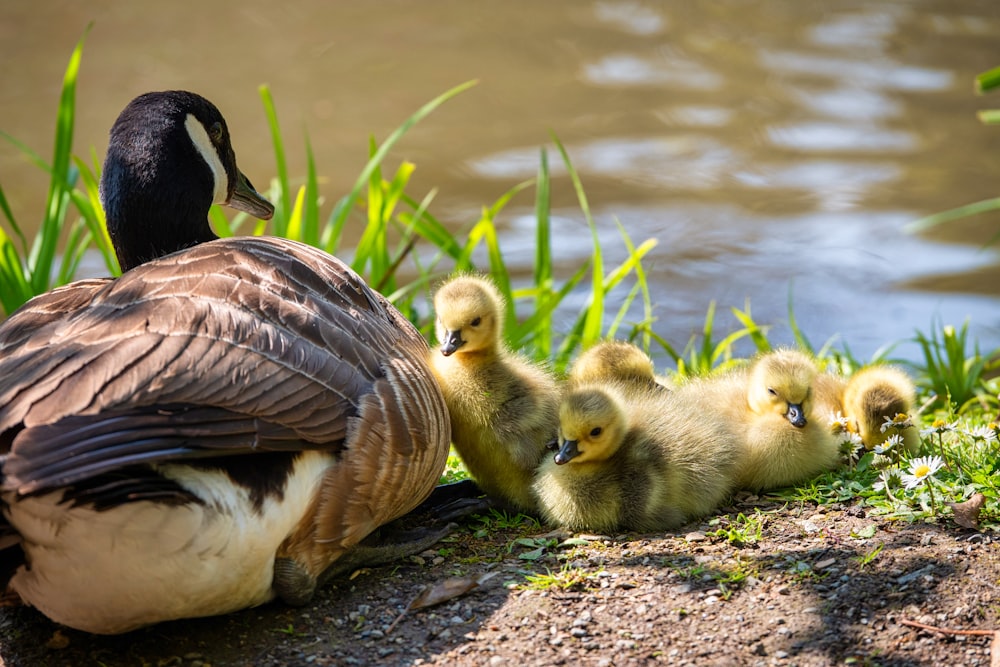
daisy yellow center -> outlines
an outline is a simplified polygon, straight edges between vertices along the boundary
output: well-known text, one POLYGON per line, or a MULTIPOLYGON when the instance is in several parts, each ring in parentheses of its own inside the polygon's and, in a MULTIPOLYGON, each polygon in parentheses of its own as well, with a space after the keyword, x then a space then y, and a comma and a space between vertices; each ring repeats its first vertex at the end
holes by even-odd
POLYGON ((928 475, 931 471, 930 467, 924 464, 917 467, 914 472, 915 477, 922 478, 928 475))

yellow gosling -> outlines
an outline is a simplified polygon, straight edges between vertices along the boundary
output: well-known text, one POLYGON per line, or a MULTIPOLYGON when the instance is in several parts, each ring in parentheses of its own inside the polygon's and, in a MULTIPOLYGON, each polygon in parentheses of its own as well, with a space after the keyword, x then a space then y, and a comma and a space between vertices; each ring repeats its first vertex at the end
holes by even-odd
POLYGON ((690 394, 652 390, 637 393, 625 383, 576 385, 564 398, 560 407, 560 449, 540 465, 534 486, 544 520, 571 529, 608 533, 623 530, 646 532, 674 529, 717 508, 733 489, 733 476, 739 455, 738 439, 731 423, 707 417, 690 394))
POLYGON ((754 490, 774 488, 800 483, 836 466, 839 454, 839 443, 831 428, 831 415, 835 413, 838 401, 838 379, 820 372, 812 358, 795 350, 779 350, 762 355, 745 373, 734 373, 716 380, 723 386, 729 383, 731 398, 720 397, 721 408, 739 423, 744 440, 745 454, 739 478, 740 486, 754 490), (745 398, 741 401, 738 396, 741 389, 745 398))
POLYGON ((431 364, 442 390, 451 416, 452 442, 471 475, 488 495, 519 510, 534 511, 535 503, 531 488, 534 472, 546 451, 546 445, 555 439, 558 428, 559 386, 550 372, 507 350, 502 342, 504 302, 494 285, 486 278, 461 274, 440 287, 434 297, 440 353, 432 355, 431 364))
POLYGON ((858 432, 867 450, 881 444, 891 435, 897 432, 901 435, 904 447, 911 453, 917 452, 920 443, 918 430, 914 424, 901 429, 889 428, 883 432, 882 427, 887 419, 895 419, 899 415, 909 415, 913 408, 916 390, 913 382, 908 375, 897 367, 878 365, 865 368, 851 376, 844 391, 844 414, 856 424, 858 432))
POLYGON ((579 385, 589 383, 612 382, 621 381, 642 389, 670 389, 670 383, 668 379, 656 375, 653 361, 642 349, 632 343, 621 341, 602 341, 589 348, 578 357, 571 368, 568 377, 570 383, 579 385))

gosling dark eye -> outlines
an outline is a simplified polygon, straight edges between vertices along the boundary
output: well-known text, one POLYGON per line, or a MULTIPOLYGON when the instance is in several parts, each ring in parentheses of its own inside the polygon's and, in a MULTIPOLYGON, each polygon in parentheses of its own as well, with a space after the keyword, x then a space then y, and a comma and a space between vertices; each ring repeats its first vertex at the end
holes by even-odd
POLYGON ((590 431, 590 435, 591 437, 595 437, 599 436, 602 432, 602 428, 600 427, 595 427, 590 431))
POLYGON ((481 323, 481 317, 476 317, 471 321, 470 325, 474 327, 479 326, 481 323))
POLYGON ((772 388, 768 388, 768 392, 773 396, 777 396, 778 395, 776 390, 772 388))

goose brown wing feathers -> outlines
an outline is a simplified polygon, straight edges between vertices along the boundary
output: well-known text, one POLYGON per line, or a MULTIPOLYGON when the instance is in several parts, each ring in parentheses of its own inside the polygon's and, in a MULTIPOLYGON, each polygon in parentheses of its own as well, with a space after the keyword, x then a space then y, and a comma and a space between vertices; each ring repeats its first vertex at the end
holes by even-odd
POLYGON ((400 453, 415 452, 408 475, 428 477, 427 493, 437 477, 432 469, 446 454, 447 417, 425 361, 427 345, 415 329, 343 263, 313 248, 287 240, 242 238, 210 242, 139 266, 113 282, 95 283, 38 297, 0 329, 0 444, 6 452, 4 488, 24 493, 53 487, 128 465, 271 450, 327 449, 336 453, 375 427, 388 437, 380 446, 400 453))

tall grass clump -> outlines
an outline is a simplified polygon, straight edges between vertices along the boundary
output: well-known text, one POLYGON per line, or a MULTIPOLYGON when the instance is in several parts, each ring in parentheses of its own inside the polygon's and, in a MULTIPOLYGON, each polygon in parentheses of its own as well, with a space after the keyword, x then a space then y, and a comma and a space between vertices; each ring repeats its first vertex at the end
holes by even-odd
POLYGON ((934 401, 937 406, 944 408, 956 407, 958 413, 963 413, 976 403, 986 409, 990 402, 995 403, 996 390, 987 382, 987 372, 1000 365, 1000 350, 994 351, 991 360, 980 353, 978 342, 972 342, 972 349, 968 337, 968 319, 960 328, 935 322, 929 335, 919 331, 914 336, 923 354, 925 363, 918 368, 922 381, 933 393, 934 401))
MULTIPOLYGON (((538 359, 551 360, 558 369, 564 367, 577 349, 614 334, 639 293, 644 294, 648 309, 648 288, 640 262, 657 243, 649 238, 638 245, 620 228, 626 256, 621 262, 606 268, 606 259, 580 178, 561 142, 552 138, 569 176, 594 245, 588 262, 560 282, 555 272, 550 219, 552 182, 546 149, 541 150, 538 174, 535 180, 517 184, 488 206, 483 206, 479 218, 456 235, 428 211, 434 191, 417 200, 406 193, 415 165, 404 161, 392 173, 385 170, 386 155, 410 128, 442 104, 475 84, 468 81, 431 100, 408 118, 384 141, 369 140, 369 159, 350 192, 339 199, 326 219, 320 219, 321 204, 311 149, 306 136, 306 181, 293 193, 284 158, 283 141, 274 104, 266 87, 260 88, 273 140, 278 173, 269 194, 277 208, 271 223, 272 233, 312 244, 334 254, 342 254, 341 236, 352 215, 362 221, 360 239, 352 250, 351 265, 430 336, 434 326, 429 316, 418 307, 439 279, 453 272, 489 272, 508 303, 504 330, 507 344, 538 359), (535 253, 531 275, 519 281, 513 277, 500 240, 499 217, 512 200, 534 185, 535 253), (605 314, 605 296, 632 275, 636 284, 625 297, 610 324, 605 314), (584 306, 573 316, 558 311, 568 295, 579 287, 590 273, 590 293, 584 306), (531 314, 519 319, 520 303, 531 314)), ((213 214, 222 234, 233 233, 236 224, 227 226, 221 211, 213 214)), ((267 226, 257 225, 252 232, 261 234, 267 226)))
MULTIPOLYGON (((342 256, 378 290, 384 293, 429 336, 433 328, 425 307, 429 291, 438 280, 454 271, 483 271, 492 275, 509 303, 507 343, 540 359, 552 359, 558 368, 565 365, 577 349, 617 332, 637 295, 642 293, 647 313, 651 303, 640 261, 656 244, 652 238, 636 245, 619 224, 626 259, 608 267, 607 251, 600 243, 581 180, 561 142, 552 138, 569 175, 593 243, 589 262, 561 280, 555 273, 550 218, 552 181, 546 151, 542 148, 537 179, 514 186, 481 212, 479 219, 454 234, 428 211, 435 192, 416 199, 406 192, 416 165, 403 161, 394 170, 386 167, 387 156, 407 132, 441 105, 476 84, 472 80, 452 88, 419 108, 382 142, 370 138, 367 161, 349 192, 336 199, 329 214, 322 215, 325 200, 319 189, 317 170, 308 136, 304 135, 306 160, 303 183, 296 184, 290 174, 276 105, 266 85, 258 89, 272 140, 277 175, 267 193, 277 212, 269 223, 238 214, 229 219, 219 207, 213 207, 208 218, 219 236, 268 233, 298 240, 342 256), (512 275, 501 245, 498 221, 507 204, 532 185, 535 189, 536 249, 533 271, 527 279, 512 275), (637 278, 609 323, 606 311, 607 295, 633 275, 637 278), (560 311, 570 292, 590 287, 585 306, 572 316, 560 311), (353 249, 341 247, 346 225, 357 224, 360 233, 353 249), (520 310, 531 312, 522 320, 517 316, 520 310)), ((0 303, 7 315, 33 296, 73 279, 84 250, 96 244, 112 276, 120 273, 106 230, 98 194, 99 170, 95 156, 92 169, 71 154, 75 107, 75 86, 84 44, 81 38, 67 66, 57 117, 55 155, 50 165, 12 137, 4 136, 51 176, 45 217, 30 247, 0 188, 0 201, 10 233, 0 226, 0 303), (53 271, 60 242, 64 248, 58 271, 53 271)))
POLYGON ((0 135, 25 155, 29 161, 48 174, 50 180, 43 217, 36 236, 29 245, 0 186, 0 205, 4 218, 0 228, 0 306, 5 314, 9 314, 29 299, 73 278, 84 253, 93 243, 100 251, 114 274, 119 272, 106 230, 97 190, 98 170, 89 168, 83 161, 71 155, 74 128, 76 84, 86 32, 73 51, 64 75, 56 118, 52 162, 47 162, 27 146, 3 131, 0 135), (61 258, 57 258, 60 242, 63 246, 61 258), (74 208, 79 217, 72 217, 74 208))

